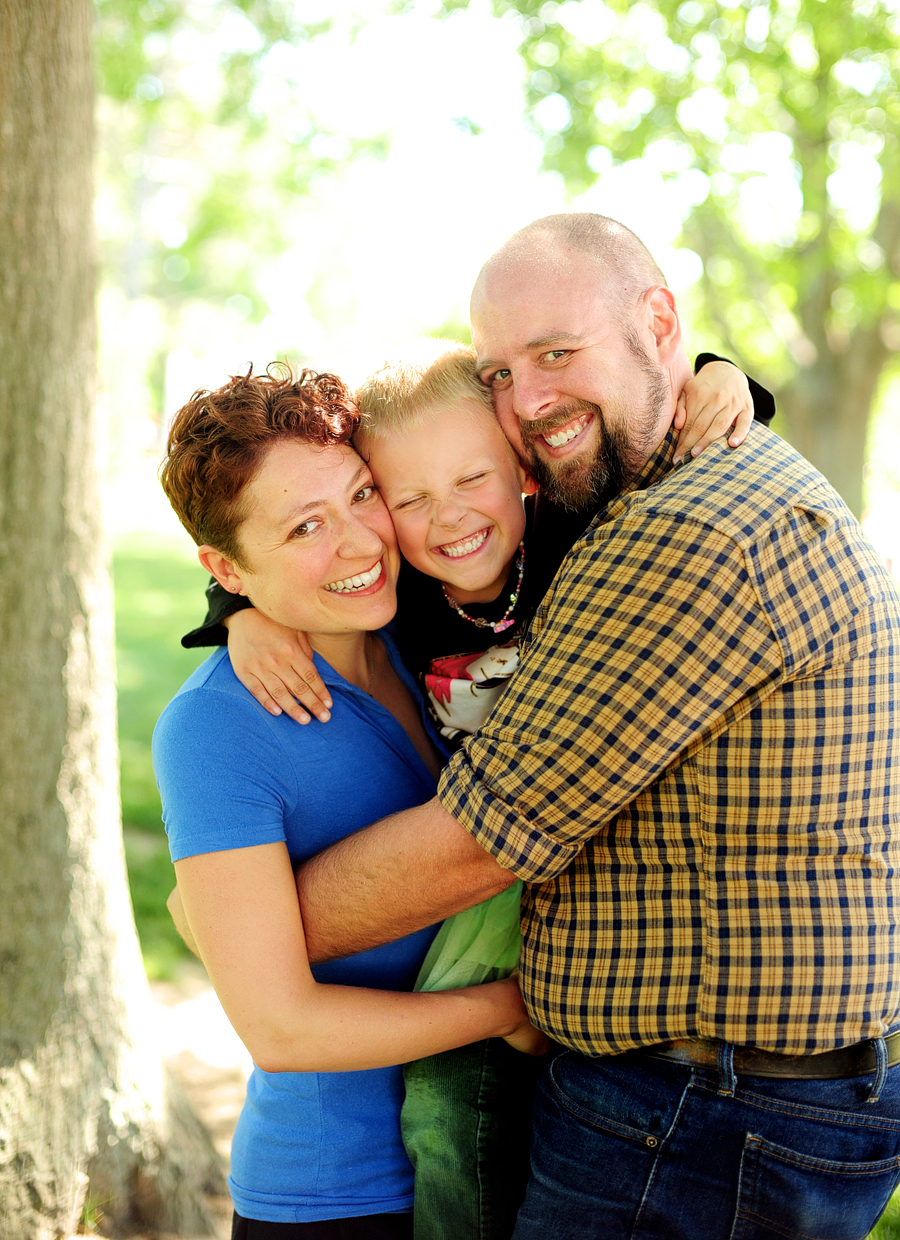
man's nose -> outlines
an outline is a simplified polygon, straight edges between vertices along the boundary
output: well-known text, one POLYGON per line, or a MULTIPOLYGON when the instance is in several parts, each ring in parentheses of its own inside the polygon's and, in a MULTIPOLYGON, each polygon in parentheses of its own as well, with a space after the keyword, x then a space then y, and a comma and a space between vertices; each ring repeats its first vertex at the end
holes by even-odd
POLYGON ((513 410, 520 419, 533 420, 543 417, 552 412, 558 400, 558 396, 545 375, 538 371, 519 376, 513 381, 512 396, 513 410))

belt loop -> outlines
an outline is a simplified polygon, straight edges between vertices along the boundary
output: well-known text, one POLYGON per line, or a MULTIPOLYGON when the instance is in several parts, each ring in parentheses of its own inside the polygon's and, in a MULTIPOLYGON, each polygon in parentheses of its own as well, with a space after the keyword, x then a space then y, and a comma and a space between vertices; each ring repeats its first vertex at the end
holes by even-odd
POLYGON ((867 1099, 867 1103, 877 1103, 886 1082, 888 1069, 888 1053, 884 1038, 880 1037, 871 1041, 875 1052, 876 1062, 875 1077, 870 1094, 867 1099))
POLYGON ((734 1055, 734 1044, 722 1040, 719 1044, 717 1052, 717 1062, 719 1077, 718 1095, 723 1096, 733 1097, 736 1089, 736 1080, 733 1063, 734 1055))

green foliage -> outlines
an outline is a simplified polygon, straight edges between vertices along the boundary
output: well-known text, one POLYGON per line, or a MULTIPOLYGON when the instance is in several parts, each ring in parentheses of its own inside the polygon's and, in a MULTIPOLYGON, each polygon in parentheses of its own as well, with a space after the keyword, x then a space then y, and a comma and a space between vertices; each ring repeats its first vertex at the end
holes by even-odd
POLYGON ((706 0, 548 2, 495 0, 495 11, 517 13, 522 27, 521 53, 529 71, 527 106, 544 142, 546 165, 562 173, 573 192, 588 190, 611 165, 639 158, 651 161, 665 180, 679 179, 684 187, 685 238, 704 260, 704 291, 721 337, 755 365, 776 366, 775 375, 786 380, 810 357, 809 347, 839 349, 857 327, 883 323, 888 335, 900 332, 896 308, 899 272, 890 265, 900 246, 900 92, 900 21, 894 4, 877 0, 777 0, 773 3, 727 5, 706 0), (854 204, 850 192, 853 176, 868 178, 869 199, 854 204), (732 310, 739 300, 751 310, 737 323, 732 310))
POLYGON ((98 78, 99 230, 105 283, 122 288, 128 300, 149 296, 165 307, 171 330, 160 345, 165 353, 182 343, 183 320, 193 302, 223 306, 228 299, 241 299, 240 317, 263 318, 267 300, 257 284, 267 261, 293 244, 297 202, 320 177, 334 171, 363 149, 377 157, 385 150, 383 138, 349 145, 320 128, 302 82, 303 49, 331 28, 331 18, 302 21, 299 5, 271 0, 96 0, 95 54, 98 78))
POLYGON ((890 1201, 880 1221, 870 1234, 871 1240, 900 1240, 900 1190, 890 1201))

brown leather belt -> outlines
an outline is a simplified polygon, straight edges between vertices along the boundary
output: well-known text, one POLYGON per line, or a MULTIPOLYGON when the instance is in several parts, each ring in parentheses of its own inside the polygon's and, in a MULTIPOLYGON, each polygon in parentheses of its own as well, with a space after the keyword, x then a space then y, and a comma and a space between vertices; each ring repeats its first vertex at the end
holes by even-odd
MULTIPOLYGON (((735 1074, 762 1077, 781 1077, 801 1079, 833 1079, 857 1077, 875 1073, 877 1065, 874 1043, 868 1040, 856 1044, 812 1055, 786 1055, 746 1046, 734 1046, 733 1067, 735 1074)), ((699 1038, 678 1040, 642 1048, 637 1052, 690 1065, 717 1069, 720 1040, 699 1038)), ((888 1068, 900 1061, 900 1029, 884 1037, 888 1068)))

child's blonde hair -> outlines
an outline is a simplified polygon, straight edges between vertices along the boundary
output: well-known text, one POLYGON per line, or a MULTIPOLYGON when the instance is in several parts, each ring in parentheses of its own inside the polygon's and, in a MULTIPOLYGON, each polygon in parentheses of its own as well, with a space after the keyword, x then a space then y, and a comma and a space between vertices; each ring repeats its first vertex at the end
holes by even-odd
POLYGON ((409 344, 398 356, 389 360, 377 371, 365 380, 354 395, 363 417, 357 437, 376 439, 387 434, 406 431, 420 424, 425 418, 462 400, 476 400, 494 415, 490 391, 477 379, 474 350, 464 344, 432 338, 423 338, 409 344))

